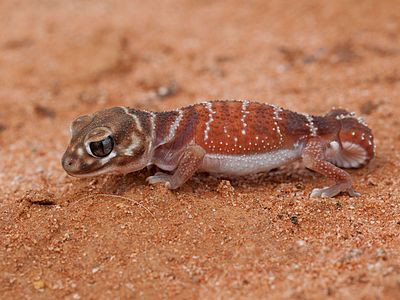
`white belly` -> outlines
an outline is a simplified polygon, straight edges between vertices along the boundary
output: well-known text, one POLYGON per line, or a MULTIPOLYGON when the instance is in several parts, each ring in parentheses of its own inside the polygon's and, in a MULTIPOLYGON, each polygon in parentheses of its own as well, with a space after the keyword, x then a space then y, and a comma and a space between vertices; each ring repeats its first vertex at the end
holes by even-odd
POLYGON ((211 173, 239 176, 254 173, 265 172, 292 162, 300 158, 300 150, 286 149, 284 150, 279 150, 271 152, 259 154, 245 155, 236 155, 214 154, 206 154, 199 171, 205 171, 211 173))

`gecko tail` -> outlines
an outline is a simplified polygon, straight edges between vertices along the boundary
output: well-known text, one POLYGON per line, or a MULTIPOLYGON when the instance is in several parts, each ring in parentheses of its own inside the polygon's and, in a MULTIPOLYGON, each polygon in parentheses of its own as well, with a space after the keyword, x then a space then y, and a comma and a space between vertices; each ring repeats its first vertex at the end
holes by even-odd
POLYGON ((342 109, 332 109, 326 116, 335 118, 340 124, 339 139, 340 143, 338 143, 336 151, 331 151, 333 155, 330 157, 330 161, 338 167, 349 168, 358 168, 367 164, 375 155, 375 146, 371 129, 367 125, 361 117, 357 117, 355 113, 342 109))

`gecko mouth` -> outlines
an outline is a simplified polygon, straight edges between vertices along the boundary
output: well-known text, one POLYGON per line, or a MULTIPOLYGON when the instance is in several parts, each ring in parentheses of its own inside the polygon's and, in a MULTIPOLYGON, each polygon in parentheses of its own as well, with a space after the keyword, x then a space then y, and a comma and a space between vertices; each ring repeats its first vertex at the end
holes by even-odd
POLYGON ((66 171, 68 174, 74 177, 80 178, 84 178, 96 176, 101 175, 105 173, 111 173, 109 172, 105 172, 102 170, 95 170, 97 171, 93 171, 85 173, 84 172, 80 173, 73 173, 66 171))
POLYGON ((119 172, 114 172, 113 168, 111 166, 109 167, 105 167, 99 164, 95 167, 94 165, 90 165, 90 168, 84 168, 80 167, 76 168, 65 168, 63 163, 64 170, 69 174, 69 175, 80 178, 84 178, 89 177, 101 175, 106 173, 110 174, 114 173, 118 173, 119 172))

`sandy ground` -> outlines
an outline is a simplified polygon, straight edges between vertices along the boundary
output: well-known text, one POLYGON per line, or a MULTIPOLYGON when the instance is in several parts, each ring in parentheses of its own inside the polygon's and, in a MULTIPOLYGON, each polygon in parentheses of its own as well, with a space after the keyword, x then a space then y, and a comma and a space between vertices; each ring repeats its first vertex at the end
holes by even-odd
POLYGON ((400 151, 400 3, 395 1, 160 1, 3 1, 0 6, 0 299, 192 299, 400 299, 400 204, 400 151), (373 130, 377 146, 377 158, 365 168, 351 171, 356 189, 363 193, 359 198, 308 199, 310 191, 325 184, 325 179, 307 170, 290 168, 246 179, 225 181, 201 173, 176 192, 146 185, 147 170, 134 174, 83 179, 70 178, 61 168, 60 159, 69 140, 69 124, 77 115, 116 105, 163 110, 198 102, 205 99, 255 99, 280 105, 293 110, 317 114, 324 113, 334 106, 345 107, 362 115, 373 130))

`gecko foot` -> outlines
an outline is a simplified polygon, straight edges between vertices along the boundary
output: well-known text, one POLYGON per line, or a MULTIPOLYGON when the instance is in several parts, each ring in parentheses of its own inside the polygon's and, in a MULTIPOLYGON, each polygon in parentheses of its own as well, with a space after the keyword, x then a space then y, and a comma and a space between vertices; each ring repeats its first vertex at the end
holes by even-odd
POLYGON ((318 188, 313 189, 310 195, 310 197, 316 197, 329 198, 333 197, 337 195, 341 192, 347 192, 351 197, 355 197, 360 196, 360 193, 356 192, 352 187, 348 188, 346 184, 337 184, 330 187, 325 187, 320 189, 318 188))
POLYGON ((178 188, 173 185, 172 182, 172 175, 167 174, 162 172, 157 172, 155 175, 147 177, 146 180, 149 184, 151 184, 164 183, 165 187, 169 189, 173 189, 178 188))

